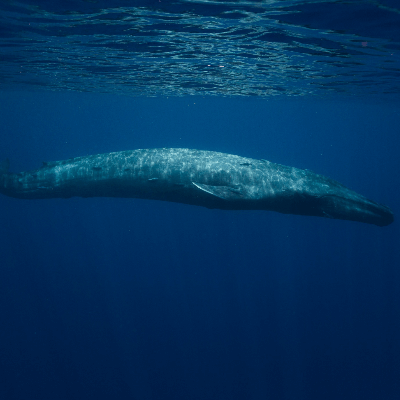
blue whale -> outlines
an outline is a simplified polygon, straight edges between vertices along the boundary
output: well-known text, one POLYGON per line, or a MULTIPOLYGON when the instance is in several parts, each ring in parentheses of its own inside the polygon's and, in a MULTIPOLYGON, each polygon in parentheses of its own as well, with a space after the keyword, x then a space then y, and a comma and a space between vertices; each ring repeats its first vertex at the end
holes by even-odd
POLYGON ((182 203, 226 210, 269 210, 284 213, 357 221, 382 226, 390 225, 394 219, 392 211, 386 206, 376 203, 349 189, 336 181, 310 171, 277 164, 264 160, 258 160, 217 152, 175 148, 159 148, 117 152, 74 158, 63 161, 45 162, 42 167, 36 170, 19 173, 8 173, 9 161, 5 161, 0 168, 0 194, 23 199, 69 198, 74 196, 85 197, 117 197, 151 199, 182 203))

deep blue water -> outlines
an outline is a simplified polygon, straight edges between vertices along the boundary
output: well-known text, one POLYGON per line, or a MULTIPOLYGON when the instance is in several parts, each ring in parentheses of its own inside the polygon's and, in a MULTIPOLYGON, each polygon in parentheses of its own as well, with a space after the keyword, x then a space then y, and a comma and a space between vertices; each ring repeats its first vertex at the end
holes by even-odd
POLYGON ((0 160, 10 158, 12 172, 38 168, 42 162, 128 149, 162 147, 183 147, 226 152, 313 170, 337 180, 360 193, 393 209, 396 222, 385 228, 353 222, 258 211, 226 211, 137 199, 80 198, 27 201, 0 196, 0 400, 57 399, 193 399, 306 400, 335 399, 400 399, 400 234, 398 220, 400 199, 399 178, 400 167, 399 38, 400 15, 394 1, 353 2, 229 2, 231 9, 220 2, 138 2, 139 9, 128 8, 128 2, 116 1, 111 12, 103 2, 68 2, 44 2, 22 1, 1 4, 3 28, 1 32, 0 97, 0 160), (134 14, 131 29, 151 31, 155 42, 179 48, 144 60, 143 49, 134 54, 135 39, 113 38, 127 14, 134 14), (311 53, 298 60, 293 34, 315 51, 317 37, 328 37, 330 43, 319 41, 321 48, 335 47, 331 54, 311 53), (219 76, 217 68, 206 73, 200 62, 205 53, 217 66, 229 59, 235 67, 219 76), (162 29, 148 15, 178 21, 182 30, 162 29), (106 72, 89 56, 98 40, 100 59, 114 70, 106 72), (264 44, 251 37, 260 27, 276 33, 264 44), (85 22, 91 16, 118 22, 102 27, 85 22), (216 36, 197 36, 200 24, 214 27, 216 36), (79 32, 62 32, 56 41, 51 22, 79 32), (350 43, 367 43, 358 49, 369 54, 352 54, 350 43), (201 45, 188 59, 186 50, 200 39, 201 45), (245 56, 234 51, 251 43, 254 47, 245 56), (54 59, 66 56, 57 64, 44 57, 45 47, 54 59), (105 43, 123 43, 127 49, 106 48, 105 43), (20 31, 22 23, 35 25, 35 31, 20 31), (123 76, 129 58, 136 67, 123 76), (88 54, 81 50, 85 32, 88 54), (268 18, 279 13, 280 21, 272 23, 268 18), (247 26, 250 32, 240 33, 238 26, 247 26), (307 81, 310 74, 318 75, 318 81, 307 81), (93 62, 93 72, 81 72, 93 62), (271 51, 269 62, 261 56, 271 51), (251 69, 251 58, 260 57, 251 69), (240 20, 244 15, 256 24, 240 20), (49 70, 63 75, 56 79, 49 70), (230 25, 222 16, 231 15, 230 25), (77 27, 68 18, 78 19, 77 27))

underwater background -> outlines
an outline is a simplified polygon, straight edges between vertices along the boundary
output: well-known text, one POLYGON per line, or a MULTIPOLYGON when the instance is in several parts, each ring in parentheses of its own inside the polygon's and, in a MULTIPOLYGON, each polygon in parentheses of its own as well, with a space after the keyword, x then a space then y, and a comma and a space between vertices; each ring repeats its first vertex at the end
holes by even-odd
POLYGON ((42 162, 115 151, 163 147, 182 147, 224 152, 311 170, 330 177, 373 200, 390 206, 396 216, 393 224, 384 228, 355 222, 260 211, 225 211, 150 200, 106 198, 26 200, 0 196, 0 399, 151 399, 247 399, 251 400, 400 399, 400 234, 398 222, 400 195, 400 8, 396 1, 122 1, 46 1, 0 1, 0 161, 10 158, 12 172, 37 169, 42 162))

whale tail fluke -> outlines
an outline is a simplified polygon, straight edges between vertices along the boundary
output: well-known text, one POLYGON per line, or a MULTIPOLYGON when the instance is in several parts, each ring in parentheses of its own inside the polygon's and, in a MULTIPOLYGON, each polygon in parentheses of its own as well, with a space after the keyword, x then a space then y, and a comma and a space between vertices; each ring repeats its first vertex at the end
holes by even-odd
POLYGON ((5 179, 4 179, 9 170, 9 167, 10 163, 8 158, 0 163, 0 189, 3 188, 5 179))
POLYGON ((8 173, 10 162, 8 158, 0 163, 0 176, 4 175, 4 174, 8 173))
POLYGON ((10 163, 9 159, 5 159, 7 160, 3 160, 0 164, 0 179, 2 179, 4 175, 8 173, 9 169, 10 163))

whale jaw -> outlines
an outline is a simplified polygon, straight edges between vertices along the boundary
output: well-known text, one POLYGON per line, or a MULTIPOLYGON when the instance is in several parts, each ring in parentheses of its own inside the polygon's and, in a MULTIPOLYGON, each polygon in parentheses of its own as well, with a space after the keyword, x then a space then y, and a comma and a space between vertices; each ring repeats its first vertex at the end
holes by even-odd
POLYGON ((394 221, 394 216, 389 207, 376 203, 364 197, 353 192, 351 196, 347 196, 345 197, 333 195, 323 196, 320 199, 320 206, 319 208, 322 213, 322 216, 330 218, 348 220, 373 224, 379 226, 386 226, 390 224, 394 221))

